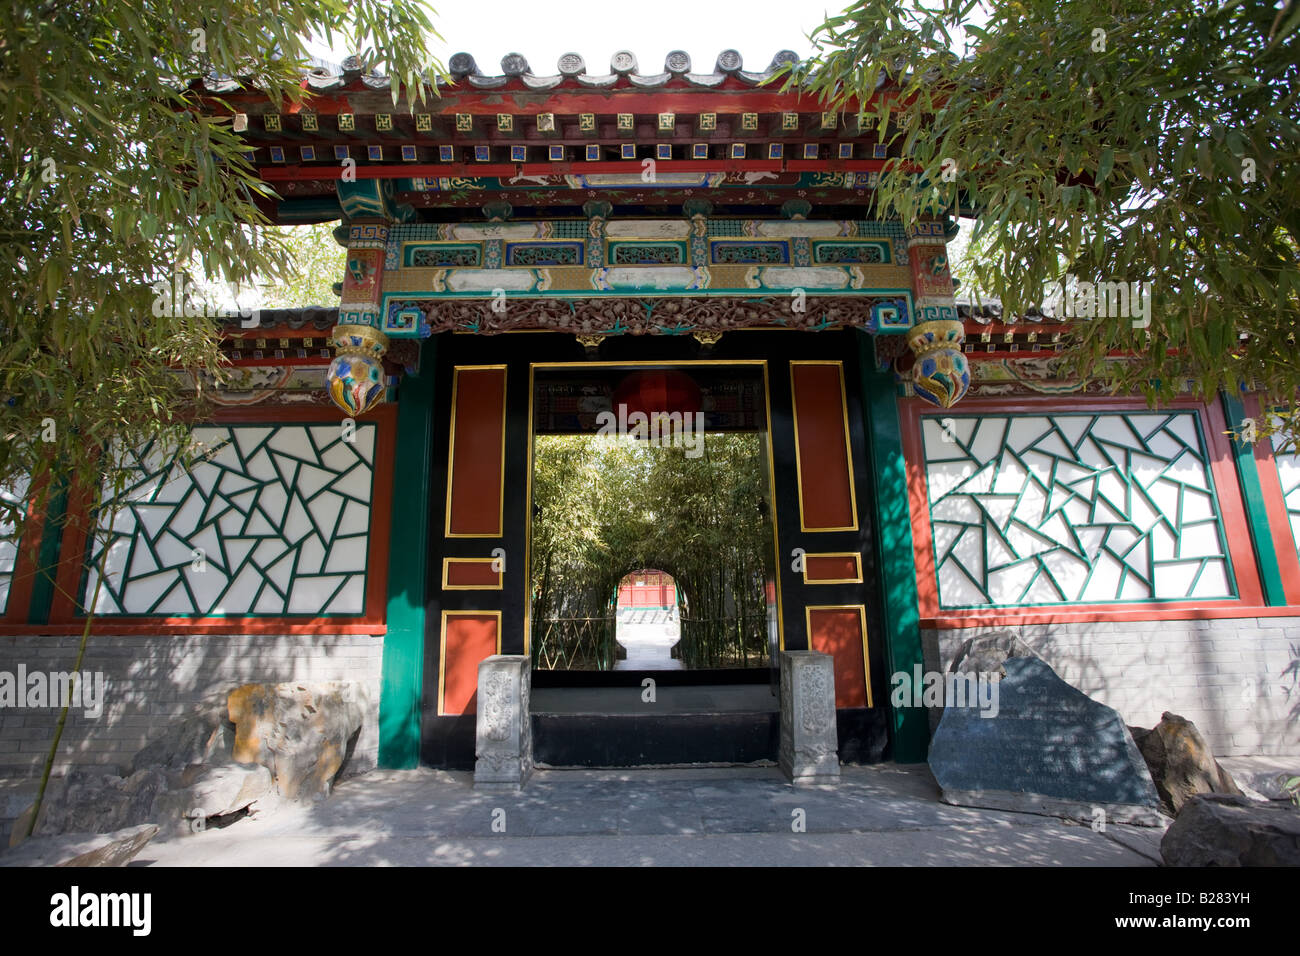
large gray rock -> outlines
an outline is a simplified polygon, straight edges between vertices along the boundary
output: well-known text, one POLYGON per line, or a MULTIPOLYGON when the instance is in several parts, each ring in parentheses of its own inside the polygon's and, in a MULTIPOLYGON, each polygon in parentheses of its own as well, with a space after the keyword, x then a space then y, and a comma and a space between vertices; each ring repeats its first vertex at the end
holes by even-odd
POLYGON ((1203 794, 1190 797, 1162 839, 1161 853, 1166 865, 1207 867, 1266 866, 1300 866, 1300 813, 1293 805, 1253 802, 1243 797, 1224 794, 1203 794))
POLYGON ((1216 761, 1208 745, 1193 723, 1178 715, 1165 712, 1159 724, 1151 730, 1131 729, 1136 743, 1148 767, 1160 798, 1161 811, 1174 817, 1193 795, 1205 793, 1223 793, 1241 796, 1242 792, 1229 774, 1216 761))
MULTIPOLYGON (((190 831, 192 819, 198 814, 206 819, 236 812, 266 799, 271 790, 271 771, 259 765, 242 765, 230 761, 235 727, 227 720, 225 700, 200 704, 183 718, 166 723, 160 735, 134 755, 130 773, 124 776, 98 769, 73 769, 65 777, 53 779, 47 791, 34 834, 41 835, 104 833, 157 822, 168 835, 190 831)), ((33 807, 27 809, 14 829, 11 846, 21 842, 33 807)))
POLYGON ((29 839, 19 847, 0 854, 0 867, 121 867, 134 858, 159 830, 157 825, 147 824, 101 834, 74 833, 29 839))
MULTIPOLYGON (((224 701, 202 703, 182 719, 168 723, 159 735, 134 756, 129 775, 122 776, 99 769, 76 769, 50 783, 35 828, 35 835, 107 833, 148 823, 159 823, 168 835, 195 830, 194 820, 224 817, 255 805, 266 810, 280 799, 305 800, 326 795, 359 732, 364 707, 359 686, 341 681, 318 684, 250 684, 232 691, 224 701)), ((18 842, 26 833, 26 817, 21 817, 12 837, 18 842)))
POLYGON ((949 668, 951 673, 977 673, 1005 675, 1004 663, 1009 659, 1022 658, 1042 659, 1034 650, 1011 631, 1001 631, 983 635, 966 640, 960 647, 949 668))
POLYGON ((219 698, 199 704, 190 714, 179 720, 169 721, 165 726, 162 734, 136 753, 130 766, 133 772, 149 768, 159 768, 169 771, 184 771, 195 765, 210 765, 229 761, 233 746, 234 727, 227 718, 225 694, 219 698))
POLYGON ((359 732, 364 710, 361 686, 347 682, 293 683, 247 684, 229 693, 228 714, 236 729, 232 758, 239 763, 256 763, 270 768, 277 792, 289 801, 309 801, 326 797, 359 732))
POLYGON ((155 800, 168 789, 168 777, 158 769, 142 769, 126 777, 91 769, 81 770, 73 769, 60 781, 51 781, 41 808, 34 833, 43 836, 78 833, 106 833, 153 822, 155 800))
POLYGON ((229 815, 251 807, 256 803, 260 811, 274 805, 273 783, 270 770, 260 765, 228 763, 203 768, 189 786, 161 794, 153 807, 153 817, 161 823, 169 826, 172 833, 191 832, 206 827, 207 821, 229 815))
POLYGON ((929 763, 945 802, 1060 816, 1088 822, 1103 820, 1159 826, 1158 796, 1145 764, 1119 714, 1067 684, 1044 661, 1036 657, 1006 657, 1000 665, 1006 676, 991 685, 996 692, 996 711, 975 706, 947 706, 930 746, 929 763))
POLYGON ((187 804, 192 812, 201 809, 205 817, 224 816, 244 809, 268 795, 272 790, 273 782, 270 770, 262 765, 232 763, 207 768, 192 785, 183 791, 187 804))
MULTIPOLYGON (((36 836, 47 837, 62 834, 106 833, 150 823, 158 824, 168 836, 192 831, 195 817, 206 819, 239 811, 266 797, 271 789, 270 771, 259 765, 224 764, 208 767, 193 764, 187 771, 166 773, 156 767, 143 768, 126 777, 94 771, 74 770, 64 779, 50 782, 35 831, 36 836)), ((15 846, 22 842, 33 805, 18 819, 10 845, 15 846)))

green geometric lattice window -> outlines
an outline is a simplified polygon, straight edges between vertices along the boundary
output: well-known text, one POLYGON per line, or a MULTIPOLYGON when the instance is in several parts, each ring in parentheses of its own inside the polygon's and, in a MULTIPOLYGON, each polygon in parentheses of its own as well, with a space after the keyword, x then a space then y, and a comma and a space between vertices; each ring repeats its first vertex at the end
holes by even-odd
MULTIPOLYGON (((19 540, 15 534, 13 523, 6 521, 0 521, 0 616, 6 612, 18 552, 19 540)), ((26 499, 27 484, 25 480, 12 489, 0 489, 0 498, 11 505, 18 505, 26 499)))
POLYGON ((1236 597, 1213 482, 1195 413, 1185 412, 922 417, 922 434, 940 603, 945 608, 1221 598, 1236 597))
POLYGON ((106 574, 95 612, 102 615, 231 616, 358 615, 364 613, 376 425, 359 422, 350 442, 339 425, 242 425, 194 428, 193 436, 209 454, 189 470, 147 452, 137 458, 137 472, 110 532, 105 518, 91 550, 81 596, 83 604, 93 594, 101 548, 108 547, 106 574))
POLYGON ((1274 461, 1276 466, 1294 543, 1300 553, 1300 454, 1293 453, 1283 454, 1279 452, 1284 440, 1275 435, 1273 439, 1274 445, 1274 461))

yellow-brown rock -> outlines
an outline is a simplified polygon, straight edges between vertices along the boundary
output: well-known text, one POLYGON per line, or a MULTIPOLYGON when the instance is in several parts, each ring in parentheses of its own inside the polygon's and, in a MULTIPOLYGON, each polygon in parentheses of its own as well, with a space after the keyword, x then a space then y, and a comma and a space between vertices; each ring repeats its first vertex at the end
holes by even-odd
POLYGON ((1192 722, 1176 714, 1165 712, 1159 724, 1150 731, 1131 728, 1137 746, 1149 768, 1160 798, 1162 813, 1175 817, 1191 797, 1200 794, 1215 793, 1242 796, 1241 791, 1227 772, 1219 765, 1205 740, 1192 722))
POLYGON ((245 685, 233 690, 228 697, 228 714, 236 729, 232 758, 239 763, 259 763, 270 769, 277 792, 288 801, 309 801, 327 796, 332 784, 361 725, 363 709, 357 700, 355 686, 344 682, 293 683, 245 685))

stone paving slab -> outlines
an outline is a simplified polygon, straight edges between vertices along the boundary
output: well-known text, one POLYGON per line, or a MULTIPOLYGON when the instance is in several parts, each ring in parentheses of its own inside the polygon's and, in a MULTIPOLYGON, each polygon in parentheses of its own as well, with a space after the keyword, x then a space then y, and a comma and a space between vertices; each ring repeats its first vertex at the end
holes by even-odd
POLYGON ((838 787, 792 787, 772 767, 621 771, 540 771, 520 794, 473 791, 471 774, 427 770, 374 772, 342 782, 326 803, 243 820, 224 829, 154 842, 131 865, 181 866, 368 865, 992 865, 1155 866, 1161 830, 1111 825, 1105 834, 1044 816, 946 806, 938 802, 938 789, 925 766, 845 767, 838 787), (807 832, 792 832, 795 810, 801 811, 807 832))

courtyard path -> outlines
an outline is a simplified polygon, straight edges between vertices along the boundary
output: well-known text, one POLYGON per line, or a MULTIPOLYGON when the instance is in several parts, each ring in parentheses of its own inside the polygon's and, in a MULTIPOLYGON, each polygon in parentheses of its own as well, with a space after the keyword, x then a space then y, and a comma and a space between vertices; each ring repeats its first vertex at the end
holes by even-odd
POLYGON ((845 768, 839 787, 792 788, 774 767, 603 771, 538 771, 522 792, 512 794, 475 792, 471 774, 429 770, 371 772, 340 783, 329 800, 313 807, 246 818, 220 830, 157 841, 145 848, 132 866, 621 865, 784 865, 1155 866, 1162 830, 1110 824, 1103 833, 1052 817, 947 806, 942 803, 926 766, 883 765, 845 768))

